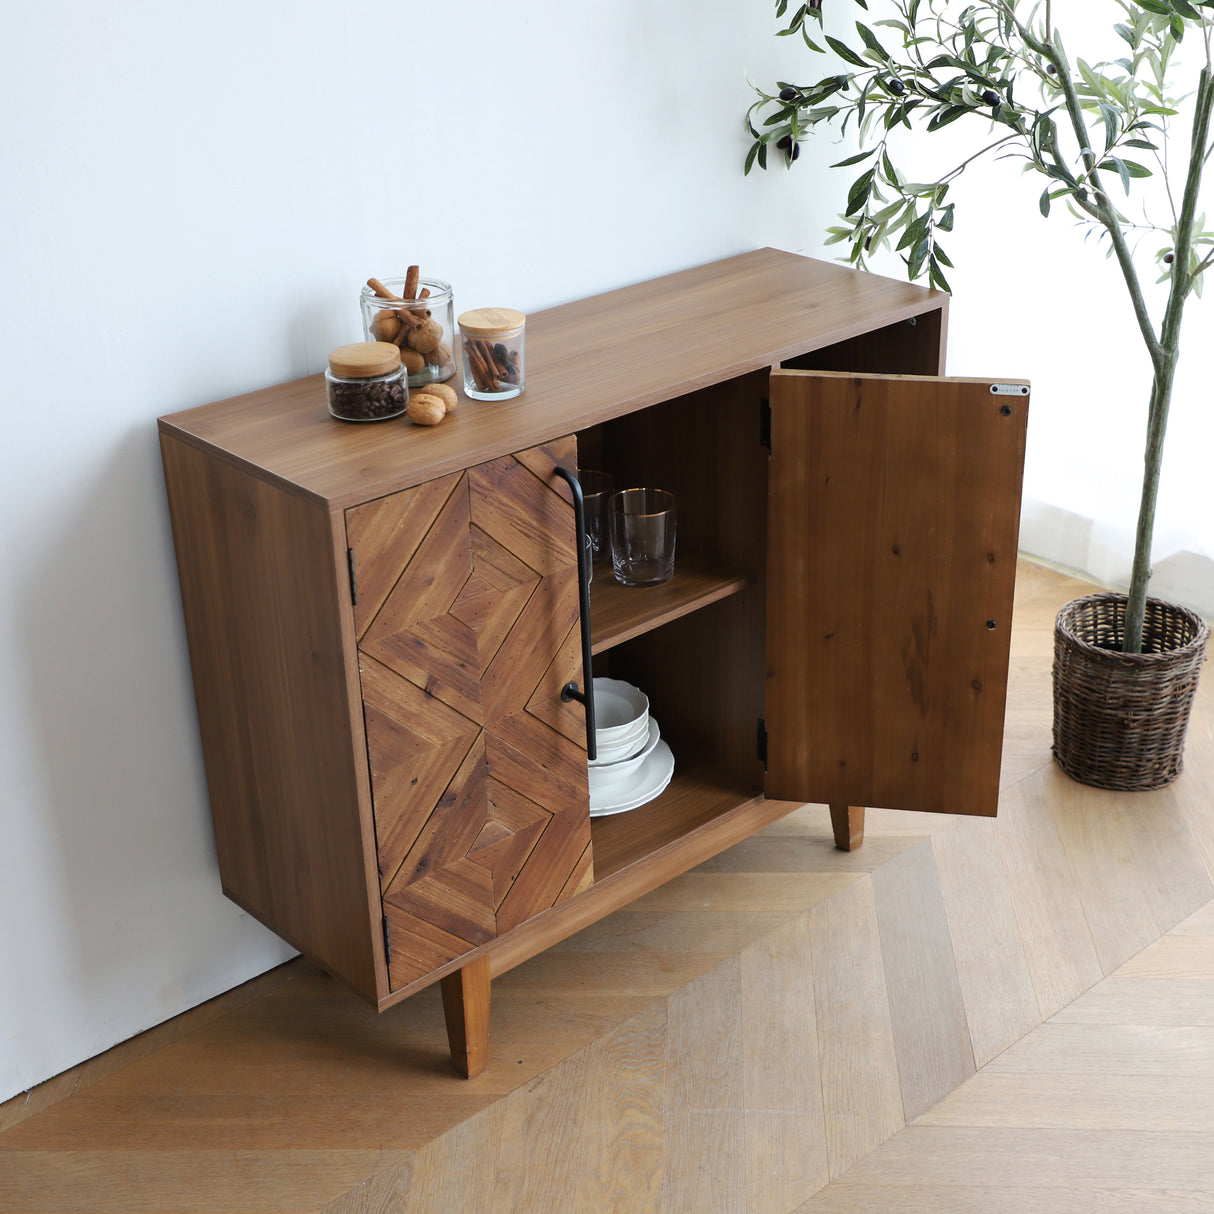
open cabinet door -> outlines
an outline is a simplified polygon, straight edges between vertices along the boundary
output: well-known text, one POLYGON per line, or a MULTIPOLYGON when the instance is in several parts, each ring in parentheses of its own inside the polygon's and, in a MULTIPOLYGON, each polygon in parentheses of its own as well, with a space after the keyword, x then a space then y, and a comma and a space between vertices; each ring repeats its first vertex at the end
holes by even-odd
POLYGON ((997 807, 1027 411, 1028 386, 1021 382, 781 371, 771 375, 771 455, 769 476, 766 712, 768 796, 786 800, 994 816, 997 807))

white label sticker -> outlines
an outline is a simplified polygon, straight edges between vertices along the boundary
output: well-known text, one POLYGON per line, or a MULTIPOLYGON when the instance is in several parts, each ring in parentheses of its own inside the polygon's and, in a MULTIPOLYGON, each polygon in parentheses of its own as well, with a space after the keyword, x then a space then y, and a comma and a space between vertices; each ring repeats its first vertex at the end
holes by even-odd
POLYGON ((990 392, 994 395, 1002 395, 1027 396, 1030 390, 1028 385, 1020 384, 995 383, 990 385, 990 392))

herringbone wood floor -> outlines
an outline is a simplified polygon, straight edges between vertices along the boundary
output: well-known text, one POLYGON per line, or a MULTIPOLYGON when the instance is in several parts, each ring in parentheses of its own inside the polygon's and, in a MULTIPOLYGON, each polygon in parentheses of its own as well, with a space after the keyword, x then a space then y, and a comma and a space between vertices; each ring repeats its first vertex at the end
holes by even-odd
POLYGON ((484 1075, 464 1082, 447 1071, 438 996, 430 991, 379 1017, 303 961, 295 961, 0 1108, 0 1209, 7 1211, 518 1211, 779 1214, 844 1211, 1214 1211, 1214 802, 1214 688, 1202 688, 1183 777, 1169 789, 1143 796, 1100 793, 1072 784, 1049 763, 1049 652, 1053 615, 1064 600, 1089 588, 1027 563, 1020 566, 1000 815, 996 822, 870 812, 866 844, 849 856, 832 850, 826 808, 810 806, 495 982, 492 1057, 484 1075))

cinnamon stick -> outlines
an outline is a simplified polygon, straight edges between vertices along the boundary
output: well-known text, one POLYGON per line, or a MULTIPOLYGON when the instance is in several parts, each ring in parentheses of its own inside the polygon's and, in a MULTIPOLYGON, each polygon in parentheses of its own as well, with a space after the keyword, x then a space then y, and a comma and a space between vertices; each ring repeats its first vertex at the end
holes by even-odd
POLYGON ((492 392, 499 390, 491 353, 486 354, 487 343, 474 340, 465 343, 465 352, 469 359, 474 379, 481 391, 492 392))
POLYGON ((395 295, 376 278, 372 277, 367 280, 367 286, 371 288, 378 297, 395 302, 403 302, 400 297, 395 295))

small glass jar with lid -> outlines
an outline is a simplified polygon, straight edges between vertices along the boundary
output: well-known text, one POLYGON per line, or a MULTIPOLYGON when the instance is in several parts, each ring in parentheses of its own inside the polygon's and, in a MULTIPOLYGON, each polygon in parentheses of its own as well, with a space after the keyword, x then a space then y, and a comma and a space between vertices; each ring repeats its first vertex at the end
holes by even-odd
POLYGON ((481 400, 501 400, 516 397, 525 389, 525 314, 511 308, 483 308, 462 313, 458 319, 463 351, 463 375, 465 391, 470 398, 481 400))
POLYGON ((377 421, 404 415, 408 400, 408 389, 398 347, 388 342, 358 342, 337 348, 330 354, 325 376, 329 411, 334 417, 348 421, 377 421))
POLYGON ((361 290, 360 301, 364 333, 368 341, 388 341, 398 346, 410 388, 420 388, 427 384, 447 381, 455 375, 453 301, 451 284, 441 280, 418 276, 415 282, 407 278, 372 279, 361 290))

